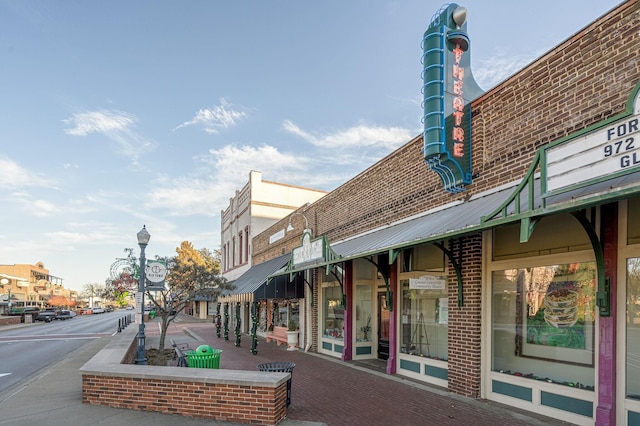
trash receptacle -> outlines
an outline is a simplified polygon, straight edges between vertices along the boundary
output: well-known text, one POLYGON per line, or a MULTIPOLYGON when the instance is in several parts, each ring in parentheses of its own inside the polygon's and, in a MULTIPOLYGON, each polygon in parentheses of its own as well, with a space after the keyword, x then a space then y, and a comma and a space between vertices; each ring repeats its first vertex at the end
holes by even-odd
POLYGON ((149 315, 150 319, 154 319, 156 315, 156 312, 154 310, 150 310, 152 311, 149 311, 149 315))
POLYGON ((283 372, 290 373, 291 376, 287 382, 287 398, 286 403, 289 407, 291 400, 291 393, 292 373, 296 363, 290 362, 271 362, 267 363, 259 364, 257 367, 259 371, 270 372, 283 372))
POLYGON ((223 350, 217 349, 213 349, 207 345, 201 345, 194 351, 186 352, 188 367, 193 368, 202 368, 219 369, 220 361, 220 356, 223 350))

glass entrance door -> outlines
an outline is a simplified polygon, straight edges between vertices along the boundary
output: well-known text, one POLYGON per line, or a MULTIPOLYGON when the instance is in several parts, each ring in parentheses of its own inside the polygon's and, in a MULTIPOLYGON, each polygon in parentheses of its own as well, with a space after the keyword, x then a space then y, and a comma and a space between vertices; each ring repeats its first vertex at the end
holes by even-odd
POLYGON ((389 358, 389 341, 390 313, 387 308, 386 299, 386 293, 378 293, 378 358, 385 360, 389 358))

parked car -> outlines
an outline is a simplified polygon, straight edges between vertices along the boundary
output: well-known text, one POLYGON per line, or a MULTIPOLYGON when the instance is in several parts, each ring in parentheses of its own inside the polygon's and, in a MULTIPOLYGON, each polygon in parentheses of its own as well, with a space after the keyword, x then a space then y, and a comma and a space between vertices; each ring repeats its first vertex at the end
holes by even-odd
POLYGON ((93 314, 101 314, 105 312, 106 311, 102 308, 98 307, 93 307, 95 308, 90 308, 93 314))
POLYGON ((62 320, 70 319, 73 317, 70 310, 59 310, 56 315, 55 319, 62 320))
POLYGON ((57 313, 58 312, 54 309, 48 309, 44 311, 39 311, 38 316, 34 318, 34 320, 39 321, 50 322, 56 319, 57 313))

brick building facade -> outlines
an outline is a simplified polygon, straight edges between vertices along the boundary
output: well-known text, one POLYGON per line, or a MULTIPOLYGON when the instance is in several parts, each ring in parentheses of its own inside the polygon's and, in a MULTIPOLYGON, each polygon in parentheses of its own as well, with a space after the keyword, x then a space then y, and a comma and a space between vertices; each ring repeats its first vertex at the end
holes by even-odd
POLYGON ((303 275, 307 283, 300 316, 306 349, 343 359, 386 359, 386 372, 415 378, 472 398, 485 398, 578 424, 640 424, 640 308, 640 204, 640 145, 638 128, 640 73, 637 50, 640 45, 640 2, 626 1, 472 102, 473 181, 461 193, 444 192, 442 179, 425 164, 422 134, 313 204, 303 207, 253 238, 253 264, 258 264, 292 252, 288 268, 269 277, 303 275), (555 172, 556 163, 589 170, 587 176, 560 184, 564 174, 555 172), (299 214, 304 217, 313 238, 304 243, 302 226, 275 240, 299 214), (597 162, 581 165, 587 144, 601 136, 607 139, 595 148, 597 162), (598 163, 619 165, 608 175, 597 176, 598 163), (566 146, 570 155, 557 155, 566 146), (324 249, 314 255, 313 244, 324 249))

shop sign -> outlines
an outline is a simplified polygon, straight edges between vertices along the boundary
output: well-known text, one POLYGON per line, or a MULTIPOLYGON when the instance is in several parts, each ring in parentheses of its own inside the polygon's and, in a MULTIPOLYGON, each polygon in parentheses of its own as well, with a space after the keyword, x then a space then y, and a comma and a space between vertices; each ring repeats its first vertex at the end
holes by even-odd
POLYGON ((546 150, 546 184, 548 193, 558 192, 578 186, 583 186, 591 182, 610 178, 614 175, 621 175, 637 171, 640 167, 640 115, 636 114, 603 126, 596 130, 551 147, 546 150))
POLYGON ((469 38, 466 32, 466 9, 452 3, 434 16, 423 38, 423 125, 424 158, 430 168, 440 176, 445 190, 452 193, 463 191, 472 180, 471 101, 480 95, 482 91, 473 78, 470 66, 469 38))
POLYGON ((161 261, 154 261, 150 260, 147 264, 145 271, 145 277, 147 281, 151 283, 146 286, 146 289, 150 291, 163 291, 165 288, 165 280, 167 269, 165 263, 161 261))
POLYGON ((417 278, 409 278, 409 289, 414 290, 444 290, 446 287, 446 281, 444 278, 427 275, 417 278))
POLYGON ((269 244, 273 244, 273 243, 278 241, 285 237, 285 231, 286 230, 282 229, 281 230, 273 234, 269 237, 269 244))
POLYGON ((324 260, 324 238, 318 238, 314 240, 311 240, 311 235, 309 230, 305 230, 302 239, 302 245, 292 250, 292 263, 294 267, 317 260, 324 260))

